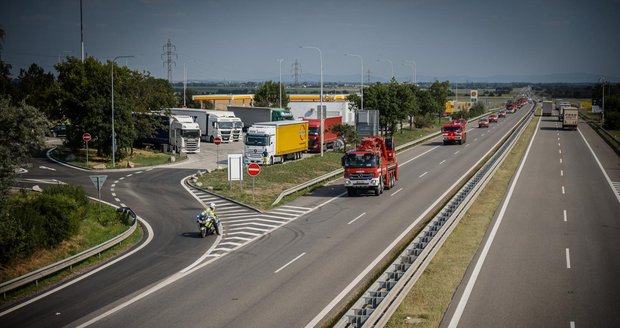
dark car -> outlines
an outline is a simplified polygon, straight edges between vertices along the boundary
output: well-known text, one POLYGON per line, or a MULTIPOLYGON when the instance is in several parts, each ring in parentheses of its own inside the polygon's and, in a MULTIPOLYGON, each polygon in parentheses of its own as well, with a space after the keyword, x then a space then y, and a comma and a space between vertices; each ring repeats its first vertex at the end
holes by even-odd
POLYGON ((496 123, 498 122, 498 118, 497 114, 493 113, 495 114, 491 114, 488 118, 489 122, 492 123, 496 123))
POLYGON ((478 122, 478 127, 481 128, 485 127, 488 128, 489 126, 489 120, 485 117, 481 118, 480 118, 478 122))
POLYGON ((64 137, 66 136, 67 126, 68 125, 60 124, 58 125, 57 125, 51 129, 50 130, 50 134, 54 137, 64 137))

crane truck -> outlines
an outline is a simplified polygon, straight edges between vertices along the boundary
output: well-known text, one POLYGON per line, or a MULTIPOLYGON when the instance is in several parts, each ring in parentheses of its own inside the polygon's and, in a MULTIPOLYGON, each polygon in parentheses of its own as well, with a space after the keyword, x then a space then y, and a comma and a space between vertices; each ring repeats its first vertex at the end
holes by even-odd
POLYGON ((395 154, 395 146, 393 137, 386 138, 379 136, 369 136, 363 138, 354 150, 348 151, 342 158, 342 165, 344 168, 344 184, 347 190, 348 195, 352 196, 363 190, 373 190, 375 195, 380 195, 384 189, 389 189, 395 186, 398 179, 398 164, 395 154))

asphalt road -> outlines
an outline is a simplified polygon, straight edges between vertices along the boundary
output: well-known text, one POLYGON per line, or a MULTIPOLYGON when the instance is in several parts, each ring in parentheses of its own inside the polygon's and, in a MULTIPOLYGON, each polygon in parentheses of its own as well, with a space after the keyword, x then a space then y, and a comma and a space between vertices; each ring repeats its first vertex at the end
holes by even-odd
MULTIPOLYGON (((345 197, 341 179, 287 205, 289 209, 302 208, 305 214, 297 215, 279 225, 216 257, 205 258, 205 264, 180 272, 202 256, 215 239, 202 240, 193 236, 195 228, 192 218, 200 204, 183 189, 178 180, 196 170, 157 169, 140 172, 110 173, 109 184, 115 182, 114 191, 106 190, 104 199, 130 206, 154 228, 154 240, 138 253, 98 273, 42 299, 0 317, 0 326, 75 326, 89 321, 96 326, 146 326, 153 327, 184 326, 244 327, 302 326, 317 322, 340 307, 360 281, 368 276, 368 267, 443 194, 475 163, 481 159, 527 110, 522 110, 485 129, 471 128, 467 144, 445 146, 437 139, 399 154, 400 170, 399 181, 395 188, 379 196, 345 197)), ((32 178, 58 176, 60 180, 78 181, 87 186, 86 173, 78 173, 47 162, 55 171, 29 172, 32 178)), ((237 217, 231 216, 222 218, 225 233, 222 240, 227 240, 237 217)), ((247 219, 255 223, 258 213, 246 213, 247 219)), ((288 208, 282 207, 274 210, 282 212, 288 208)))
POLYGON ((612 181, 618 181, 619 159, 585 123, 579 123, 579 131, 558 130, 557 117, 543 117, 522 171, 506 209, 505 215, 496 217, 494 223, 501 222, 494 237, 486 255, 480 251, 474 263, 484 258, 478 272, 472 264, 441 326, 481 327, 620 327, 620 279, 620 202, 615 190, 611 187, 582 137, 581 130, 598 154, 612 181))

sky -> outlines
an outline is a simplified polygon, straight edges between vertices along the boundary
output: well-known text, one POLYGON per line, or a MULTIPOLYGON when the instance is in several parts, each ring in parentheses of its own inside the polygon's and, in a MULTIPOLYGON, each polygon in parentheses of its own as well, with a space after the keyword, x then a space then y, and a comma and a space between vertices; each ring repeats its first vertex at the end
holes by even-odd
MULTIPOLYGON (((319 50, 299 48, 310 45, 321 50, 324 81, 360 81, 362 72, 360 58, 344 55, 355 54, 362 56, 365 81, 370 70, 370 81, 390 79, 392 68, 397 81, 461 80, 480 81, 491 78, 520 81, 543 75, 567 82, 577 74, 581 79, 597 79, 602 76, 609 80, 620 80, 620 18, 620 0, 527 0, 515 1, 493 0, 333 0, 271 0, 263 1, 241 0, 212 1, 152 0, 83 0, 83 28, 85 53, 104 62, 122 54, 135 57, 116 61, 138 71, 147 71, 156 77, 167 78, 167 68, 162 57, 168 38, 174 46, 172 81, 184 81, 184 66, 189 80, 248 81, 279 80, 281 59, 282 80, 292 81, 292 65, 297 60, 301 66, 301 81, 317 81, 321 70, 319 50)), ((0 3, 0 24, 6 33, 1 57, 12 66, 14 76, 34 62, 48 71, 54 71, 53 65, 66 56, 80 57, 80 0, 19 0, 0 3)))

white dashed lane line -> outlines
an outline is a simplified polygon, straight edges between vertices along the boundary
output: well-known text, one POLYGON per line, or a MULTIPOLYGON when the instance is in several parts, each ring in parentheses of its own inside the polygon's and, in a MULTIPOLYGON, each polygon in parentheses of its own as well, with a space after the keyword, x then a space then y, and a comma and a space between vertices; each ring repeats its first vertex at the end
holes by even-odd
POLYGON ((354 219, 347 223, 349 225, 351 224, 366 214, 366 212, 365 212, 361 214, 354 219))

